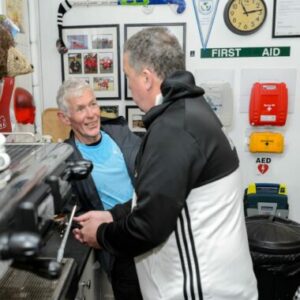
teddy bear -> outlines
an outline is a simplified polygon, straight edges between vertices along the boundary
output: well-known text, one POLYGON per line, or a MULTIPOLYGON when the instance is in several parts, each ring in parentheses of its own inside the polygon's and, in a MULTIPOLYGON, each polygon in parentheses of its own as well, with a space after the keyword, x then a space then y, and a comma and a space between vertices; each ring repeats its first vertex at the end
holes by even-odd
POLYGON ((12 128, 10 120, 10 103, 14 88, 15 76, 29 73, 33 72, 33 66, 29 63, 27 59, 20 51, 15 48, 15 44, 13 36, 8 23, 6 17, 0 14, 0 132, 10 132, 12 128))
POLYGON ((15 48, 15 43, 13 38, 11 34, 7 28, 0 23, 0 79, 7 76, 10 77, 14 77, 18 75, 25 74, 33 72, 33 66, 29 63, 27 59, 19 50, 15 48))

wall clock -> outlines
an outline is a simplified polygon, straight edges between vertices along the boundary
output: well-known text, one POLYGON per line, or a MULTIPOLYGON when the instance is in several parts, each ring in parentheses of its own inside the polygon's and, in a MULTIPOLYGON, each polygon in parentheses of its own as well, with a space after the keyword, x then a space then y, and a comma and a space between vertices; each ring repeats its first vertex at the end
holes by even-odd
POLYGON ((229 29, 233 32, 237 34, 244 35, 248 35, 253 33, 260 29, 264 23, 266 19, 267 13, 267 8, 264 0, 230 0, 226 5, 224 11, 224 19, 225 23, 229 29))

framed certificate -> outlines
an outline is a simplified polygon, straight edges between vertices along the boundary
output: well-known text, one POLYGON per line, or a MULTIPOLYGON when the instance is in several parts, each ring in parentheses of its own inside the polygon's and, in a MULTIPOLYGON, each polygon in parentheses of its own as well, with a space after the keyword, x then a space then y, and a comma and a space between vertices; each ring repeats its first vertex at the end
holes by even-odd
POLYGON ((277 38, 281 38, 300 37, 300 21, 299 23, 300 15, 300 0, 274 0, 274 7, 272 37, 277 38))

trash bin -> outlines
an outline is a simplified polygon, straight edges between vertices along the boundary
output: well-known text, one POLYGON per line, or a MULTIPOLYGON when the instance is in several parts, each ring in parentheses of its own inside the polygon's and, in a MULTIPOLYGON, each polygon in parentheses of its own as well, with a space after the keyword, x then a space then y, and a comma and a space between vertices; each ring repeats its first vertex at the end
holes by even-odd
POLYGON ((253 262, 254 270, 258 284, 259 300, 292 300, 298 287, 300 286, 300 224, 288 219, 281 218, 276 216, 261 215, 246 217, 246 224, 250 249, 253 262))

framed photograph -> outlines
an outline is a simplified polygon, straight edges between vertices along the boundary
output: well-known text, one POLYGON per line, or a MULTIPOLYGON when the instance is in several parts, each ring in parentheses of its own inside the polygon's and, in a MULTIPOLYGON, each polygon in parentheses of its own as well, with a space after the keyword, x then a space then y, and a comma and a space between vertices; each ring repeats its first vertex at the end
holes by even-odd
POLYGON ((61 55, 62 73, 62 80, 72 77, 81 78, 87 81, 94 90, 97 100, 120 100, 121 95, 120 86, 120 55, 119 32, 119 25, 116 24, 112 25, 98 25, 76 26, 64 26, 62 30, 63 38, 68 49, 67 53, 61 55))
POLYGON ((287 38, 300 37, 300 25, 299 21, 300 15, 300 9, 299 0, 288 0, 290 1, 282 0, 274 0, 273 24, 272 33, 272 38, 287 38))
MULTIPOLYGON (((148 23, 146 24, 125 24, 124 31, 124 39, 125 41, 129 38, 134 34, 143 29, 147 27, 152 27, 157 26, 162 27, 166 27, 176 36, 182 47, 184 51, 185 54, 186 52, 186 23, 148 23)), ((131 100, 132 96, 125 77, 124 81, 125 83, 125 99, 127 100, 131 100)))
POLYGON ((110 118, 117 118, 119 115, 119 106, 117 105, 100 105, 100 113, 101 117, 110 118))
POLYGON ((128 125, 131 131, 138 134, 139 135, 144 135, 146 131, 142 118, 145 113, 141 111, 138 107, 139 106, 126 106, 126 119, 128 123, 128 125))

